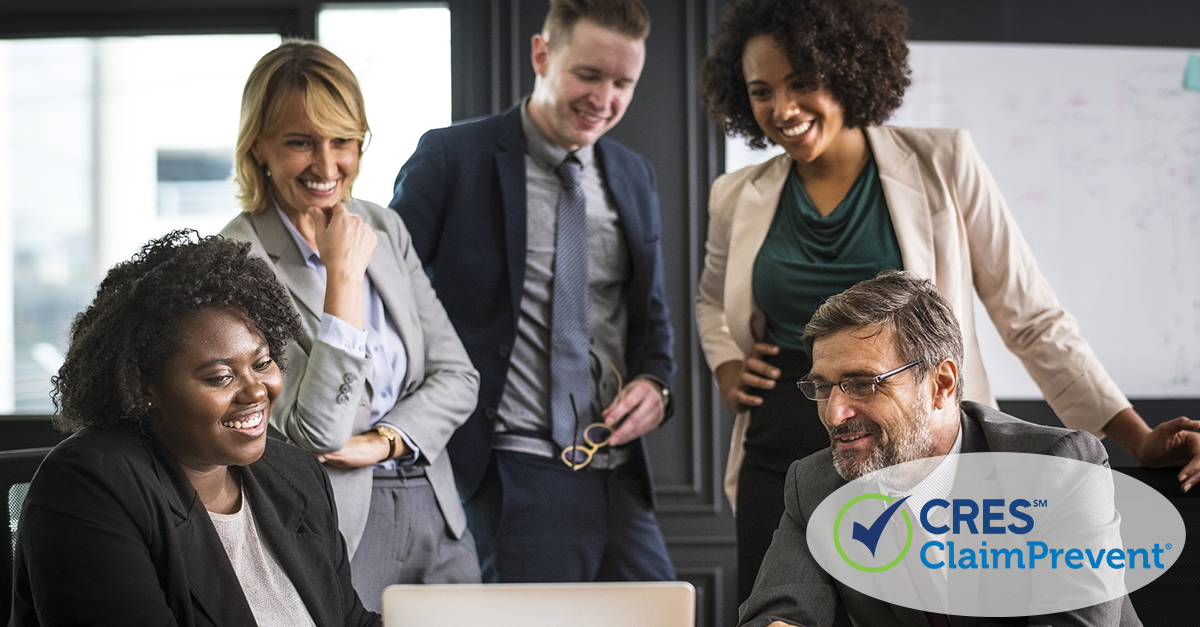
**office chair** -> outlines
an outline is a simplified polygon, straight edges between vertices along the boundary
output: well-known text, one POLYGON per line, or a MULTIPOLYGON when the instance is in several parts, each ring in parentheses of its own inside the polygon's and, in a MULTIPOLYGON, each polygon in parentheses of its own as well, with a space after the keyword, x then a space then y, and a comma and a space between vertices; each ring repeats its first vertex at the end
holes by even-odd
POLYGON ((1146 627, 1170 626, 1196 624, 1195 592, 1200 589, 1200 541, 1195 540, 1200 537, 1200 486, 1186 493, 1182 492, 1176 477, 1180 469, 1150 469, 1135 467, 1117 467, 1113 469, 1139 480, 1153 488, 1169 500, 1180 513, 1187 531, 1187 541, 1179 557, 1172 567, 1148 585, 1129 594, 1130 598, 1139 618, 1146 627))
POLYGON ((3 559, 0 563, 0 623, 7 622, 11 609, 11 594, 13 582, 13 558, 19 517, 22 503, 27 493, 30 481, 41 462, 52 449, 47 447, 0 452, 0 520, 7 521, 7 532, 4 539, 3 559))

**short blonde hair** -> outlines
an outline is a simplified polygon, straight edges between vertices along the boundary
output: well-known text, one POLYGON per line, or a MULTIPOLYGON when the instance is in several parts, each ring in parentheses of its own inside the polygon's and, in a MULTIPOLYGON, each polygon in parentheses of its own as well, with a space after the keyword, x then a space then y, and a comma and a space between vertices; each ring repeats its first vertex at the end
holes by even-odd
MULTIPOLYGON (((248 77, 243 93, 238 138, 234 158, 234 177, 239 189, 238 197, 247 213, 258 213, 271 205, 270 182, 263 165, 251 153, 255 142, 283 126, 288 95, 297 94, 302 98, 307 117, 320 133, 332 137, 350 137, 358 140, 360 158, 369 131, 363 97, 355 75, 341 59, 315 42, 290 38, 260 59, 248 77)), ((344 201, 348 201, 353 181, 348 181, 344 201)))

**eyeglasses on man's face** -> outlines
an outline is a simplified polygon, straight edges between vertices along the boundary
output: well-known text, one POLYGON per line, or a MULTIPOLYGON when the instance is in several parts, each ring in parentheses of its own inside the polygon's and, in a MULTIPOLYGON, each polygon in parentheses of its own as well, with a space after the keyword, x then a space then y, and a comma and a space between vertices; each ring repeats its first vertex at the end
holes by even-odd
POLYGON ((836 383, 805 379, 798 381, 797 385, 807 399, 818 401, 825 401, 829 399, 835 385, 850 398, 856 400, 865 400, 873 396, 876 391, 878 384, 889 378, 912 368, 923 361, 919 359, 901 367, 873 377, 851 377, 836 383))

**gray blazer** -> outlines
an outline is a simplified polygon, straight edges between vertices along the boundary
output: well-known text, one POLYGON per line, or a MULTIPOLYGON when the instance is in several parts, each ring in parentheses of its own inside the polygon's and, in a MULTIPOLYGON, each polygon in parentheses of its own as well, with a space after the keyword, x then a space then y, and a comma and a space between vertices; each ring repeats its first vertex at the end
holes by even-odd
MULTIPOLYGON (((367 271, 404 341, 408 364, 399 401, 382 419, 401 428, 422 452, 418 464, 427 465, 426 471, 450 534, 461 538, 466 523, 445 446, 454 432, 476 408, 479 377, 435 293, 413 249, 409 233, 395 212, 357 199, 345 207, 375 229, 379 242, 367 271)), ((301 337, 289 346, 285 355, 283 392, 273 408, 271 422, 294 444, 314 452, 332 452, 344 447, 350 436, 368 431, 372 393, 370 360, 349 355, 343 348, 316 341, 324 300, 324 286, 308 266, 276 210, 270 209, 255 214, 241 213, 221 231, 223 236, 252 243, 252 252, 271 263, 279 280, 287 287, 302 324, 301 337)), ((338 507, 339 525, 352 557, 365 530, 370 501, 372 467, 344 471, 327 467, 338 507)))
MULTIPOLYGON (((763 627, 776 620, 807 627, 825 627, 846 624, 847 617, 857 627, 880 626, 929 627, 924 612, 886 603, 837 582, 819 566, 808 549, 805 533, 808 521, 819 502, 846 483, 835 471, 830 447, 794 462, 789 470, 785 492, 785 512, 762 565, 751 596, 740 609, 740 626, 763 627)), ((1107 453, 1098 440, 1087 432, 1037 425, 1009 416, 985 405, 963 401, 960 425, 963 431, 962 452, 1013 452, 1052 455, 1108 466, 1107 453)), ((1107 626, 1136 627, 1141 625, 1127 595, 1121 599, 1065 613, 1025 618, 998 618, 950 616, 950 625, 987 627, 1020 625, 1107 626)))

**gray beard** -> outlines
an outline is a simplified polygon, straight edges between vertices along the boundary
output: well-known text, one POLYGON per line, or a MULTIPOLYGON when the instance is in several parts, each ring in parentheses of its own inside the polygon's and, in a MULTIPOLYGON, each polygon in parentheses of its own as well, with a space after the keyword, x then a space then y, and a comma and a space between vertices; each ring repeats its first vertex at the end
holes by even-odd
POLYGON ((831 443, 835 470, 845 480, 852 481, 867 474, 898 464, 913 461, 927 457, 932 447, 932 435, 930 429, 930 419, 931 409, 928 402, 923 398, 918 400, 913 409, 913 418, 907 428, 895 437, 883 442, 880 436, 882 432, 875 424, 876 443, 864 457, 850 451, 839 451, 831 436, 831 443))

